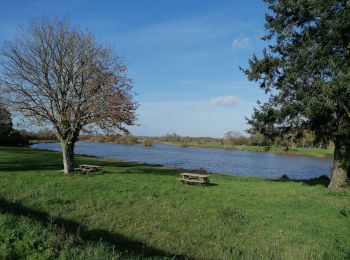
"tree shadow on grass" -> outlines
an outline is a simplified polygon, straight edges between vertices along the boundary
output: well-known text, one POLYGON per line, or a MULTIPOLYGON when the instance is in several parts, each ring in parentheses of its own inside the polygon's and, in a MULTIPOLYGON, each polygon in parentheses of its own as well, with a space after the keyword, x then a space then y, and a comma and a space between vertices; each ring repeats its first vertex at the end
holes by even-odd
POLYGON ((140 167, 127 169, 122 171, 118 172, 118 174, 137 174, 156 175, 176 175, 180 173, 181 171, 181 169, 175 169, 158 167, 148 166, 143 166, 145 167, 140 167))
MULTIPOLYGON (((59 152, 47 150, 39 150, 27 148, 9 148, 7 147, 2 150, 10 153, 2 155, 0 166, 0 171, 8 172, 31 171, 35 171, 56 170, 58 171, 63 169, 62 154, 59 152)), ((90 156, 80 155, 76 155, 75 165, 84 164, 93 164, 103 166, 122 168, 126 168, 131 167, 139 168, 138 170, 144 169, 144 173, 148 173, 152 171, 150 167, 156 168, 161 166, 160 165, 121 161, 90 156)), ((159 170, 165 173, 166 173, 166 170, 159 170)), ((0 153, 2 149, 0 146, 0 153)))
POLYGON ((304 185, 315 186, 320 185, 326 187, 328 187, 330 180, 327 175, 323 175, 317 178, 314 178, 306 180, 299 180, 289 179, 288 176, 284 175, 278 179, 273 180, 273 181, 280 182, 288 182, 303 183, 304 185))
POLYGON ((49 152, 45 153, 41 152, 29 151, 30 149, 23 148, 19 148, 15 149, 7 148, 12 150, 10 150, 10 156, 7 155, 5 158, 1 158, 0 171, 12 172, 19 171, 32 171, 53 170, 62 168, 62 160, 58 154, 53 152, 49 152))
MULTIPOLYGON (((121 252, 128 252, 135 256, 144 257, 169 257, 173 259, 193 259, 184 255, 174 255, 169 253, 149 246, 139 241, 130 239, 123 235, 105 230, 101 229, 96 229, 90 230, 78 222, 72 220, 68 220, 60 217, 54 218, 54 224, 66 232, 75 236, 76 236, 85 242, 95 242, 93 243, 103 242, 113 247, 121 252)), ((52 218, 49 213, 29 208, 19 203, 10 202, 0 197, 0 213, 9 213, 18 216, 24 216, 39 222, 46 227, 53 225, 49 222, 52 218)))

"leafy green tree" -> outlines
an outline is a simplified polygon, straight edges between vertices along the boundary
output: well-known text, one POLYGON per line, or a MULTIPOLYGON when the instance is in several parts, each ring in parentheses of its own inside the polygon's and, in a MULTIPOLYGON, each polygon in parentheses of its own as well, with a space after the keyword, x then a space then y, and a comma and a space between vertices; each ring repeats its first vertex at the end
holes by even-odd
POLYGON ((338 189, 346 187, 349 181, 350 155, 350 0, 265 0, 270 11, 266 16, 266 22, 265 26, 267 33, 263 38, 268 44, 260 58, 255 55, 249 61, 249 67, 243 70, 251 81, 259 82, 260 88, 270 95, 268 102, 258 105, 248 122, 252 125, 253 132, 259 132, 272 139, 293 132, 305 133, 305 130, 311 130, 315 136, 315 142, 325 144, 331 141, 335 143, 334 160, 334 166, 329 188, 338 189))

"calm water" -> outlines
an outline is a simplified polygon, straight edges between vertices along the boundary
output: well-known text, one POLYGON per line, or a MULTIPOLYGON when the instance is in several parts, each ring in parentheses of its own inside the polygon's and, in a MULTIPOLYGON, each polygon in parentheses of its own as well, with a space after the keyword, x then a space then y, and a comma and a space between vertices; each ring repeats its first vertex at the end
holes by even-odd
MULTIPOLYGON (((141 145, 125 145, 104 143, 82 142, 77 142, 75 153, 122 160, 181 167, 189 169, 204 168, 211 172, 229 174, 227 175, 253 176, 271 178, 277 178, 284 174, 294 179, 306 179, 318 177, 322 175, 330 176, 332 161, 328 159, 314 157, 285 155, 272 153, 260 153, 256 152, 240 151, 206 148, 197 148, 193 147, 183 148, 173 145, 157 144, 152 147, 145 147, 141 145)), ((61 149, 59 144, 51 143, 45 144, 36 144, 32 146, 33 148, 60 151, 61 149)))

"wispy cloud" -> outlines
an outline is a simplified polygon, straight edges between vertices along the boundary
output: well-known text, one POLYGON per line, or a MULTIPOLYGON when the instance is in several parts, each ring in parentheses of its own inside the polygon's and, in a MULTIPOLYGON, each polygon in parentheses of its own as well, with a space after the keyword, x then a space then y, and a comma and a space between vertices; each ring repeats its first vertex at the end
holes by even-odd
POLYGON ((138 43, 147 44, 153 43, 164 44, 196 44, 214 40, 223 37, 227 36, 234 31, 233 26, 229 25, 216 24, 208 19, 201 17, 194 17, 196 18, 182 19, 178 19, 152 25, 129 32, 127 36, 129 40, 133 40, 138 43), (217 29, 220 27, 225 27, 220 30, 217 29))
POLYGON ((237 97, 233 96, 218 96, 220 97, 216 97, 211 100, 211 104, 217 106, 234 106, 240 103, 240 101, 237 97))
POLYGON ((238 20, 233 22, 229 15, 230 14, 228 10, 218 9, 190 16, 186 16, 163 20, 137 27, 121 36, 122 38, 126 38, 128 43, 131 41, 140 44, 178 44, 182 45, 185 44, 196 45, 214 41, 218 41, 227 42, 234 35, 239 35, 240 31, 244 30, 248 27, 250 31, 255 29, 255 24, 244 22, 238 20))
POLYGON ((185 113, 189 111, 202 111, 203 106, 204 107, 208 107, 208 102, 206 101, 158 101, 154 102, 142 102, 141 106, 143 110, 145 110, 149 112, 153 112, 166 116, 173 115, 181 113, 185 113))
POLYGON ((251 42, 250 38, 242 36, 235 38, 232 43, 232 47, 236 49, 240 49, 249 47, 251 43, 251 42))

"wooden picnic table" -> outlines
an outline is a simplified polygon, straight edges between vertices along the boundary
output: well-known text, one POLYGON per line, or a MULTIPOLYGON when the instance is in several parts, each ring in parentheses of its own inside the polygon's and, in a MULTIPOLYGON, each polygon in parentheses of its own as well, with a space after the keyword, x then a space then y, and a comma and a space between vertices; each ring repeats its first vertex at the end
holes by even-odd
POLYGON ((80 164, 78 168, 75 168, 75 170, 80 171, 84 173, 90 173, 100 171, 102 168, 102 166, 94 165, 82 164, 81 166, 80 164))
POLYGON ((200 174, 190 173, 181 173, 182 178, 178 179, 184 184, 186 183, 189 184, 194 183, 203 184, 205 185, 210 183, 209 175, 200 174))

